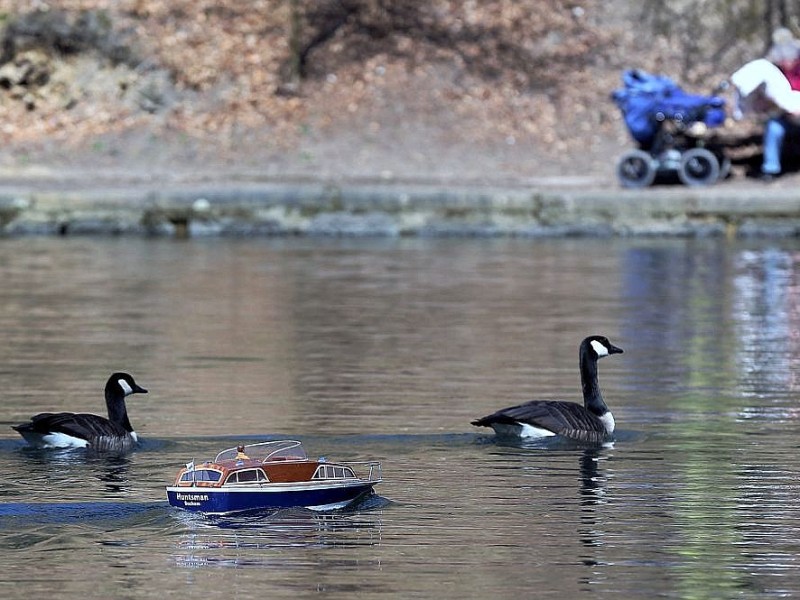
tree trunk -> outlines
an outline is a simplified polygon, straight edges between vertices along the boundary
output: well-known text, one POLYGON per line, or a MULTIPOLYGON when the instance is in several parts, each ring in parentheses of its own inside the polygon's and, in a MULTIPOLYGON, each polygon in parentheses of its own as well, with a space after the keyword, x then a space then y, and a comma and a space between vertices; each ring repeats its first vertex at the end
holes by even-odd
POLYGON ((290 4, 288 41, 289 53, 289 69, 288 78, 286 85, 295 91, 299 88, 302 72, 303 53, 301 40, 302 30, 302 17, 301 13, 300 0, 289 0, 290 4))

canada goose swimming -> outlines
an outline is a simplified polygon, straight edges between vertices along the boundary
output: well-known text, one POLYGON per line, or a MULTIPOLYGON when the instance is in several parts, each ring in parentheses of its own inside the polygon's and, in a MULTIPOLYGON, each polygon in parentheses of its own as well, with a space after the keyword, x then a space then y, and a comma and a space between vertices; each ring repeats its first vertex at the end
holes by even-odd
POLYGON ((603 399, 598 382, 597 369, 597 362, 601 357, 624 352, 621 348, 612 345, 606 337, 595 335, 586 338, 582 341, 579 351, 579 362, 584 402, 583 406, 574 402, 552 401, 534 401, 503 409, 485 417, 472 421, 472 425, 492 427, 498 435, 528 438, 538 438, 558 435, 577 440, 592 442, 602 442, 610 437, 615 427, 614 419, 603 399))
POLYGON ((128 418, 125 402, 126 396, 137 393, 147 393, 147 390, 137 385, 132 376, 126 373, 117 372, 111 375, 105 386, 105 396, 108 415, 108 419, 94 414, 76 413, 41 413, 31 418, 30 422, 12 427, 21 434, 30 445, 42 448, 90 448, 97 451, 123 452, 132 449, 138 440, 128 418))

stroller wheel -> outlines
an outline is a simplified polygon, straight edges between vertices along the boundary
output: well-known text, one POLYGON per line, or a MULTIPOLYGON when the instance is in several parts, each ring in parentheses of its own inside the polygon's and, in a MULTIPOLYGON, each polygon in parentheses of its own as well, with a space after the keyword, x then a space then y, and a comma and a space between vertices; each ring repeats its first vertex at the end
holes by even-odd
POLYGON ((683 153, 678 171, 678 175, 681 182, 688 186, 703 186, 712 184, 718 181, 720 176, 720 163, 716 156, 710 151, 704 148, 692 148, 683 153))
POLYGON ((627 152, 621 156, 617 164, 616 172, 622 186, 629 188, 642 188, 651 185, 655 179, 656 175, 655 159, 648 153, 642 150, 635 149, 627 152))

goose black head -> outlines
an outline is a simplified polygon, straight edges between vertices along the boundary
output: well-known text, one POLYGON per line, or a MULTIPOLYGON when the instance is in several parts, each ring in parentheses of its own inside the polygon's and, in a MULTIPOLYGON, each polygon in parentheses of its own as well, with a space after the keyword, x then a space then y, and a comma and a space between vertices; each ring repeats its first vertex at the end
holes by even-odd
POLYGON ((132 394, 141 393, 148 393, 148 391, 137 384, 130 374, 122 372, 117 372, 112 374, 107 382, 105 390, 106 395, 125 397, 132 394))
POLYGON ((584 350, 591 353, 597 359, 607 356, 611 354, 623 353, 623 349, 615 346, 604 336, 594 335, 584 339, 582 343, 582 351, 584 350))

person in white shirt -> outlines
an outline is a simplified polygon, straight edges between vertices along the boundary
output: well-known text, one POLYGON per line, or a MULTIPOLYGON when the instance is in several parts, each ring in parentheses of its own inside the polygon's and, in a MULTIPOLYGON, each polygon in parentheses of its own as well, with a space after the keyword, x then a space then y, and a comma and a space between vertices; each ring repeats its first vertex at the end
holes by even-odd
POLYGON ((800 91, 793 90, 785 74, 775 63, 788 64, 793 60, 800 58, 799 48, 797 44, 774 45, 769 55, 771 60, 759 59, 749 62, 734 73, 731 78, 738 95, 736 114, 741 115, 748 112, 767 116, 764 127, 763 145, 764 155, 759 178, 769 182, 782 173, 781 155, 787 135, 800 137, 800 91))

